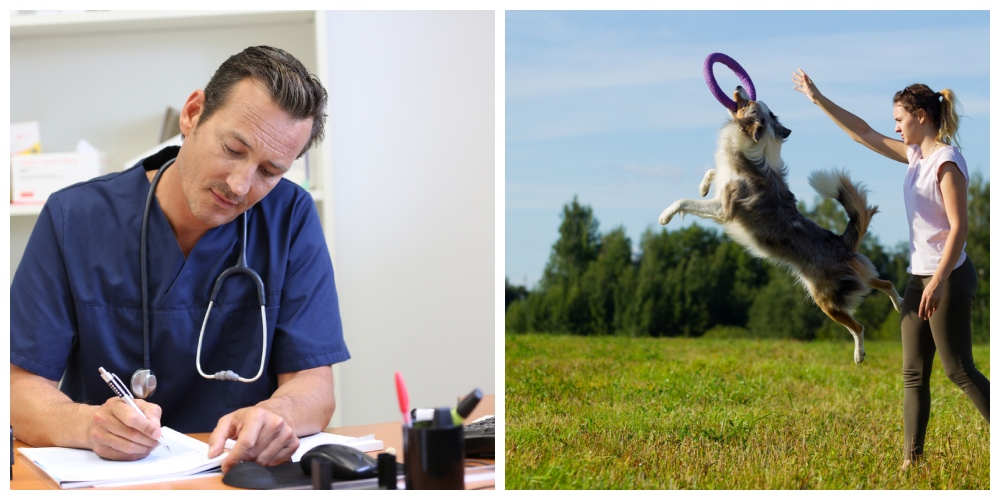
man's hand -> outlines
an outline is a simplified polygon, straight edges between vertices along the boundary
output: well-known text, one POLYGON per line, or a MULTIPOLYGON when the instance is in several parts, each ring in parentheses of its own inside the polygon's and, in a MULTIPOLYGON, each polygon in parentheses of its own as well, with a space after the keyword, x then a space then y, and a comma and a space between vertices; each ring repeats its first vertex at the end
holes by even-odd
POLYGON ((263 466, 274 466, 288 461, 299 445, 298 438, 290 425, 280 415, 260 406, 254 406, 240 409, 223 416, 211 434, 209 440, 209 459, 218 456, 223 452, 226 438, 236 439, 236 444, 222 464, 223 473, 227 472, 232 466, 243 461, 254 461, 263 466))
POLYGON ((141 417, 132 407, 119 398, 112 397, 99 407, 95 407, 87 429, 87 439, 91 449, 100 457, 113 460, 136 460, 146 457, 158 444, 157 440, 162 434, 160 426, 161 409, 158 405, 141 400, 135 400, 136 405, 144 412, 145 418, 141 417))

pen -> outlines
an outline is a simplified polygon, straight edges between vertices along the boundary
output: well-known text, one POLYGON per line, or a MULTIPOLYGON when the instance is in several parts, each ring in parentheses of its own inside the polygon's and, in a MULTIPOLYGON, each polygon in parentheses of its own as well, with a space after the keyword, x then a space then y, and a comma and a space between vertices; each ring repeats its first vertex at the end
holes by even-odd
POLYGON ((404 425, 411 425, 410 416, 408 410, 409 405, 408 394, 401 373, 397 371, 395 374, 395 380, 398 402, 400 410, 403 416, 404 425))
MULTIPOLYGON (((482 391, 478 388, 476 388, 463 398, 462 398, 455 408, 450 409, 450 414, 454 425, 462 425, 464 421, 479 403, 483 396, 482 391)), ((415 408, 410 411, 410 415, 414 422, 418 422, 433 421, 435 417, 435 409, 429 408, 415 408)))
MULTIPOLYGON (((123 400, 137 412, 143 419, 148 419, 140 408, 135 403, 132 394, 117 375, 107 371, 103 367, 99 367, 99 373, 101 377, 118 397, 123 400)), ((158 443, 164 446, 168 450, 171 448, 163 442, 162 438, 157 439, 158 443)))
POLYGON ((454 419, 456 420, 456 425, 460 425, 472 412, 481 400, 483 396, 482 392, 479 388, 475 388, 459 402, 455 409, 452 410, 454 419))

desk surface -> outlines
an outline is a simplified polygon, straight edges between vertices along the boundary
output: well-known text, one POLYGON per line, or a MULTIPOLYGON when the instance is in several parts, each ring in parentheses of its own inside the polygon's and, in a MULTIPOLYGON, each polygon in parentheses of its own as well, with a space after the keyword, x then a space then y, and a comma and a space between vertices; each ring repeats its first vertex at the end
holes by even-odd
MULTIPOLYGON (((347 426, 327 429, 328 432, 350 436, 360 436, 371 434, 383 441, 386 448, 396 448, 400 462, 402 458, 402 434, 400 422, 387 422, 385 423, 355 426, 347 426)), ((58 489, 58 485, 36 466, 20 454, 16 454, 9 489, 58 489)), ((222 475, 217 476, 129 486, 121 489, 237 489, 222 483, 222 475)), ((469 417, 470 420, 494 413, 494 395, 487 395, 469 417)), ((487 488, 493 485, 493 480, 466 484, 470 488, 487 488)), ((210 433, 196 433, 191 436, 206 442, 210 433)), ((19 441, 14 441, 15 450, 24 444, 19 441)), ((379 452, 372 452, 374 457, 379 452)))

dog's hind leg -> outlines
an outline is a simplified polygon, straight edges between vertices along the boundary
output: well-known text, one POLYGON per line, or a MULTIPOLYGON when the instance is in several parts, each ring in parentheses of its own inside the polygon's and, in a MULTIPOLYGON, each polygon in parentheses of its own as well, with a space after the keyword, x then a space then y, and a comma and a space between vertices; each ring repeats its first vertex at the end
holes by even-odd
POLYGON ((721 221, 722 213, 721 208, 721 204, 718 199, 700 200, 681 199, 674 202, 659 215, 659 223, 666 226, 677 213, 690 214, 705 218, 721 221))
POLYGON ((893 306, 897 312, 901 312, 901 307, 902 299, 899 295, 892 282, 876 278, 869 281, 869 286, 886 294, 892 302, 893 306))
POLYGON ((705 173, 700 185, 699 190, 700 195, 703 197, 707 196, 715 176, 715 169, 708 169, 705 173))
POLYGON ((864 345, 864 326, 858 322, 849 314, 839 309, 822 307, 820 308, 833 320, 847 328, 855 340, 854 361, 858 364, 864 361, 865 356, 864 345))

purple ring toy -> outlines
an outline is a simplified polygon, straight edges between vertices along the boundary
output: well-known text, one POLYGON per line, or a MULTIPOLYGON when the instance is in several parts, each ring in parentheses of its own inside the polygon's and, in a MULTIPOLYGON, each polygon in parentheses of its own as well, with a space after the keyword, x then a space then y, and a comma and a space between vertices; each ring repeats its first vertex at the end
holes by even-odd
POLYGON ((756 100, 756 95, 753 83, 746 71, 732 58, 722 53, 716 52, 708 55, 705 61, 703 69, 703 75, 711 93, 721 104, 734 113, 736 110, 736 103, 723 92, 719 86, 714 76, 713 69, 713 64, 717 62, 724 64, 734 72, 748 92, 751 100, 756 100))

